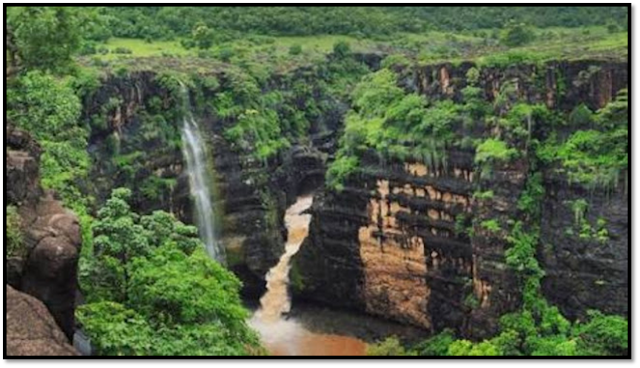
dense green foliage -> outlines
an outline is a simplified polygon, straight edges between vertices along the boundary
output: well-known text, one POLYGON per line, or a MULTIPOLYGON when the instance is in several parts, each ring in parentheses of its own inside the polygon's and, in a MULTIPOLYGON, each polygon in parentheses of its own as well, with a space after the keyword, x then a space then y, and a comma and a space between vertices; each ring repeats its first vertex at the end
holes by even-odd
POLYGON ((17 126, 31 132, 36 140, 42 145, 41 169, 42 183, 47 188, 55 189, 63 198, 68 205, 84 201, 78 185, 78 180, 85 179, 88 173, 90 162, 86 151, 88 131, 78 123, 81 108, 79 99, 70 85, 69 80, 59 80, 50 75, 36 71, 32 71, 19 78, 7 91, 7 118, 17 126))
POLYGON ((100 210, 93 225, 94 237, 94 254, 80 274, 81 280, 88 303, 78 308, 77 318, 101 355, 242 355, 261 352, 257 337, 246 324, 247 312, 242 305, 239 296, 240 282, 235 276, 207 256, 197 236, 197 228, 183 224, 169 214, 160 210, 144 217, 132 212, 127 202, 131 194, 130 190, 122 188, 113 191, 112 196, 100 210))
POLYGON ((550 163, 559 162, 561 166, 558 171, 566 173, 571 182, 582 184, 591 189, 600 188, 607 189, 617 187, 627 170, 628 166, 628 98, 626 90, 622 90, 614 100, 592 115, 586 107, 580 106, 570 115, 569 123, 577 125, 578 130, 561 143, 556 136, 552 137, 537 151, 542 160, 550 163))
POLYGON ((72 58, 80 49, 84 38, 88 35, 104 39, 104 35, 98 37, 98 33, 94 32, 99 23, 98 8, 81 8, 58 6, 37 7, 33 6, 10 6, 6 9, 8 37, 8 61, 14 66, 31 70, 36 69, 59 73, 69 71, 72 67, 72 58))
POLYGON ((390 337, 377 344, 368 345, 366 349, 366 354, 370 356, 399 356, 416 355, 414 354, 408 353, 404 347, 399 340, 395 337, 390 337))
POLYGON ((505 28, 504 33, 502 37, 502 41, 505 45, 510 47, 519 46, 526 44, 532 41, 535 37, 533 31, 523 23, 509 22, 505 28))
POLYGON ((43 151, 40 161, 40 175, 42 185, 46 188, 55 190, 61 197, 66 206, 71 208, 80 218, 85 246, 90 249, 91 243, 89 207, 93 201, 83 193, 91 164, 87 150, 88 129, 79 123, 81 105, 74 88, 78 79, 70 77, 61 79, 40 71, 28 71, 17 78, 9 81, 7 90, 6 111, 8 121, 31 133, 41 146, 43 151))
POLYGON ((370 149, 375 152, 383 159, 411 159, 421 161, 431 167, 446 165, 444 150, 446 144, 450 143, 457 124, 461 123, 461 112, 459 107, 450 101, 434 102, 429 106, 424 98, 417 94, 406 94, 397 84, 397 75, 389 69, 383 69, 364 77, 352 93, 353 107, 346 116, 344 132, 340 141, 340 148, 336 159, 327 172, 327 179, 329 186, 339 190, 343 180, 358 168, 358 157, 370 149))
MULTIPOLYGON (((280 87, 266 92, 262 92, 262 84, 266 82, 265 78, 240 69, 231 68, 226 71, 223 87, 224 91, 216 94, 209 106, 214 113, 229 125, 224 134, 225 138, 234 144, 235 149, 250 152, 259 160, 266 161, 285 148, 306 136, 312 124, 318 129, 326 129, 323 123, 325 114, 330 114, 335 108, 335 100, 342 98, 358 78, 367 71, 367 67, 344 54, 324 64, 318 65, 302 73, 284 77, 280 87)), ((335 45, 343 53, 349 53, 343 46, 335 45)))
MULTIPOLYGON (((367 169, 368 160, 422 162, 430 168, 447 167, 447 148, 475 150, 475 163, 482 179, 524 157, 533 163, 526 187, 518 202, 517 219, 482 219, 476 228, 494 236, 506 236, 505 262, 522 288, 522 308, 501 318, 499 334, 479 343, 458 338, 448 330, 411 347, 392 337, 367 349, 369 355, 473 356, 562 355, 619 355, 628 351, 627 320, 590 310, 586 319, 570 322, 542 296, 540 285, 545 272, 538 262, 540 205, 544 194, 540 164, 566 174, 570 181, 592 189, 617 187, 628 168, 628 97, 625 91, 595 114, 582 104, 564 119, 544 105, 525 102, 515 81, 502 84, 493 104, 488 102, 479 80, 484 67, 504 68, 525 63, 540 67, 546 60, 595 55, 626 55, 626 25, 617 26, 628 15, 625 7, 55 7, 7 7, 7 60, 13 69, 7 84, 7 119, 32 134, 42 146, 41 173, 43 187, 56 190, 66 205, 80 215, 84 238, 80 268, 81 288, 88 303, 78 308, 78 319, 101 355, 237 355, 262 353, 256 336, 246 325, 247 314, 238 298, 239 280, 205 255, 195 229, 160 211, 142 216, 131 210, 129 202, 167 202, 177 181, 145 170, 153 155, 163 155, 180 149, 179 123, 188 111, 213 117, 232 148, 268 166, 288 147, 308 140, 310 133, 321 134, 341 129, 339 147, 325 177, 328 187, 339 191, 353 174, 367 169), (126 134, 113 131, 110 118, 123 108, 123 97, 113 97, 80 121, 81 98, 91 99, 100 82, 96 72, 106 70, 124 81, 134 69, 154 70, 163 94, 144 100, 126 134), (451 61, 455 64, 465 59, 476 59, 458 99, 431 99, 405 90, 407 72, 421 62, 451 61), (93 154, 113 181, 134 189, 117 189, 91 222, 94 200, 86 194, 100 187, 89 179, 91 164, 86 145, 90 134, 105 137, 106 144, 93 154), (379 50, 391 55, 382 61, 382 69, 373 73, 354 54, 379 50), (544 142, 532 139, 533 130, 543 132, 544 142), (81 54, 81 69, 72 62, 81 54), (194 106, 184 103, 189 93, 194 106)), ((575 216, 574 226, 565 232, 606 244, 609 239, 606 219, 588 220, 589 204, 585 198, 567 202, 575 216)), ((20 219, 14 207, 7 207, 7 255, 18 255, 23 251, 20 219)), ((275 201, 266 191, 260 193, 268 227, 278 227, 275 201)), ((475 187, 474 199, 489 202, 495 197, 492 188, 475 187)), ((464 216, 457 216, 455 234, 471 233, 464 216)), ((294 289, 304 289, 304 282, 295 266, 291 275, 294 289)), ((583 71, 574 83, 586 83, 598 67, 583 71)), ((478 300, 471 294, 463 302, 468 309, 478 308, 478 300)), ((558 77, 558 96, 568 87, 558 77)), ((264 174, 258 184, 268 182, 264 174)))
POLYGON ((499 28, 511 20, 528 23, 539 27, 574 26, 615 23, 627 16, 625 7, 434 7, 416 7, 412 6, 394 7, 329 7, 325 6, 259 7, 112 7, 101 9, 105 21, 105 26, 114 36, 136 38, 169 38, 188 35, 201 23, 216 31, 220 39, 235 37, 240 33, 253 33, 275 35, 349 34, 362 37, 383 36, 403 31, 414 32, 429 30, 465 30, 499 28))
POLYGON ((25 248, 23 241, 23 235, 22 220, 15 206, 6 206, 5 211, 6 211, 5 220, 5 228, 6 250, 7 257, 18 257, 23 256, 23 252, 25 248))

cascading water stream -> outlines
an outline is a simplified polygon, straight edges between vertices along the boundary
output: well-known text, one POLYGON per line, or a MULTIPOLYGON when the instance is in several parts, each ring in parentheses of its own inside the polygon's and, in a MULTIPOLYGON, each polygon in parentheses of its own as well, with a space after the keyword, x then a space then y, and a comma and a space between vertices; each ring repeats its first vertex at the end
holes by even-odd
POLYGON ((190 192, 193 198, 195 206, 195 219, 199 232, 201 238, 205 245, 206 249, 210 256, 221 263, 225 263, 225 255, 223 247, 216 241, 214 212, 211 197, 209 176, 207 175, 205 145, 196 121, 192 114, 187 90, 182 85, 182 90, 184 102, 184 113, 181 133, 183 145, 183 153, 186 163, 186 169, 188 174, 190 187, 190 192))
POLYGON ((285 252, 281 257, 277 265, 270 269, 266 277, 267 283, 267 291, 260 300, 261 307, 256 314, 259 319, 272 322, 277 320, 285 313, 289 312, 291 305, 290 298, 288 294, 290 263, 291 258, 299 249, 307 235, 311 218, 311 214, 303 214, 311 205, 313 200, 313 196, 304 196, 298 198, 295 204, 288 208, 285 214, 285 222, 288 232, 287 242, 285 246, 285 252))
POLYGON ((288 292, 290 264, 291 258, 297 253, 308 234, 311 219, 311 215, 304 213, 312 204, 314 198, 310 195, 301 197, 285 212, 285 222, 288 234, 285 252, 281 257, 277 265, 270 269, 266 276, 267 284, 267 290, 260 300, 260 307, 255 313, 250 321, 251 326, 260 333, 263 342, 272 355, 364 355, 365 349, 365 343, 355 338, 336 335, 315 333, 310 331, 293 319, 283 319, 282 316, 291 310, 291 300, 288 292))

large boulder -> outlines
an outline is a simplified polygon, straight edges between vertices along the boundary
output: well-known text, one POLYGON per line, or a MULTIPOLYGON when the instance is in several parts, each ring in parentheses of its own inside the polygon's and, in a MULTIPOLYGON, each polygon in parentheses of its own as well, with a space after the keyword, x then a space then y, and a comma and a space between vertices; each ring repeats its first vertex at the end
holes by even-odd
POLYGON ((44 304, 37 299, 24 293, 18 291, 7 284, 6 289, 6 352, 6 356, 75 356, 79 354, 68 342, 64 334, 60 329, 44 304))
POLYGON ((37 298, 45 304, 68 338, 73 335, 74 323, 75 294, 77 287, 77 265, 81 240, 81 233, 78 218, 70 211, 64 208, 61 202, 54 197, 54 193, 43 191, 39 178, 40 146, 28 133, 13 127, 9 124, 6 129, 7 136, 6 183, 7 204, 17 207, 22 223, 22 242, 19 251, 7 255, 7 281, 9 285, 37 298))
POLYGON ((9 204, 17 205, 21 205, 34 202, 41 196, 42 192, 39 180, 39 162, 41 149, 37 142, 27 133, 15 128, 11 125, 7 125, 6 130, 6 142, 7 146, 5 166, 6 200, 9 204))

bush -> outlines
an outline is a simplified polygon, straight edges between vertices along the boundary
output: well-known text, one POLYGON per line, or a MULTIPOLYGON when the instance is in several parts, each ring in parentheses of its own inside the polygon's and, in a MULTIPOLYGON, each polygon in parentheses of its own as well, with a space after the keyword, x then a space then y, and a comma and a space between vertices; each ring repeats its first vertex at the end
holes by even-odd
POLYGON ((6 223, 5 234, 7 243, 6 245, 7 257, 21 257, 25 255, 24 253, 25 249, 23 242, 22 225, 22 220, 15 206, 6 206, 6 223))
POLYGON ((366 355, 371 356, 397 356, 416 355, 414 354, 409 354, 401 344, 399 340, 395 337, 389 337, 382 342, 375 344, 367 345, 366 351, 366 355))
POLYGON ((414 348, 420 356, 446 356, 450 345, 456 340, 453 331, 449 329, 446 329, 438 334, 416 345, 414 348))
POLYGON ((532 29, 523 23, 509 22, 506 26, 501 41, 505 45, 511 47, 515 47, 524 45, 529 43, 535 39, 535 35, 532 29))
POLYGON ((511 161, 511 160, 519 155, 517 149, 509 148, 505 142, 494 138, 489 138, 482 142, 476 149, 475 162, 479 164, 492 163, 503 163, 511 161))
POLYGON ((128 49, 130 48, 121 47, 117 47, 111 51, 111 53, 116 54, 132 54, 132 50, 128 49))
POLYGON ((93 55, 97 53, 97 50, 95 42, 87 41, 81 45, 81 46, 78 52, 81 56, 93 55))
POLYGON ((348 42, 344 41, 339 41, 334 44, 333 49, 333 53, 337 58, 341 59, 347 57, 351 52, 350 44, 348 42))
POLYGON ((292 45, 289 49, 289 54, 292 55, 298 55, 302 53, 302 46, 298 44, 294 45, 292 45))
POLYGON ((228 47, 222 47, 217 53, 217 58, 224 62, 229 62, 231 59, 235 54, 234 50, 232 48, 228 47))
POLYGON ((607 31, 610 33, 615 33, 620 32, 620 28, 617 24, 613 23, 609 23, 608 25, 607 23, 607 31))

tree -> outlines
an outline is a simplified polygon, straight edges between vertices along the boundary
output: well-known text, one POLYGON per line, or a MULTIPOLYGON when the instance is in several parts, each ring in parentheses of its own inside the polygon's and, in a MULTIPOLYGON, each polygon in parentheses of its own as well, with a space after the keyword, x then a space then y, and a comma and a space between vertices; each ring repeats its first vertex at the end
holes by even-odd
POLYGON ((333 52, 336 57, 340 59, 342 59, 346 57, 350 54, 351 51, 349 43, 345 41, 339 41, 334 44, 333 48, 333 52))
POLYGON ((199 49, 209 49, 213 45, 214 37, 214 32, 208 26, 203 23, 199 23, 192 29, 192 37, 195 44, 199 49))
POLYGON ((40 71, 29 71, 13 81, 7 91, 7 118, 17 126, 31 133, 42 146, 43 150, 40 164, 42 183, 46 188, 56 190, 67 205, 77 212, 81 212, 79 208, 85 201, 78 187, 78 183, 86 179, 90 165, 90 160, 86 150, 88 135, 87 129, 81 126, 78 121, 81 113, 81 104, 70 84, 40 71))
POLYGON ((521 46, 525 44, 529 43, 534 40, 535 36, 532 29, 523 23, 516 22, 512 22, 507 23, 501 40, 503 44, 510 47, 514 47, 521 46))
POLYGON ((72 62, 72 55, 79 47, 81 43, 81 19, 78 15, 78 9, 70 7, 39 7, 30 6, 26 7, 7 7, 7 20, 8 38, 12 39, 9 58, 15 65, 19 64, 29 69, 40 69, 55 72, 60 72, 66 69, 72 62))
POLYGON ((111 197, 99 211, 93 228, 95 239, 94 255, 86 271, 81 275, 85 295, 89 303, 78 308, 76 316, 100 354, 105 355, 241 355, 262 353, 257 334, 246 325, 248 313, 242 305, 239 294, 241 283, 234 275, 207 255, 194 227, 182 224, 169 213, 158 211, 146 216, 140 216, 132 211, 127 202, 131 195, 130 189, 120 188, 113 191, 111 197))

